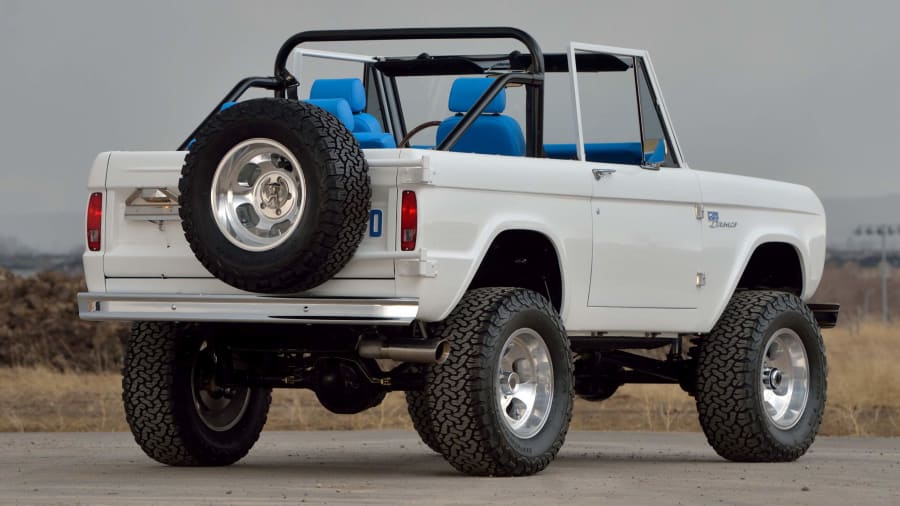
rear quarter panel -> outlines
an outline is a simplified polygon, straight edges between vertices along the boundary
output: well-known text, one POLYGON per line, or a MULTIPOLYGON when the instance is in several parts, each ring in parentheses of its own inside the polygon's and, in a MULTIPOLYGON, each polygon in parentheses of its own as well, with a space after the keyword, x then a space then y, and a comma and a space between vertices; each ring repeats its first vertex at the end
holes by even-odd
POLYGON ((431 151, 421 151, 421 155, 427 156, 432 173, 432 183, 423 185, 400 185, 400 190, 411 189, 417 192, 419 219, 418 247, 426 249, 428 258, 436 262, 438 273, 434 278, 398 277, 398 294, 417 294, 420 299, 420 318, 427 321, 441 320, 447 316, 467 289, 493 239, 505 230, 524 229, 539 232, 548 237, 554 246, 561 265, 563 291, 562 316, 564 321, 575 311, 584 310, 590 279, 592 230, 590 200, 593 176, 589 167, 581 162, 431 151))

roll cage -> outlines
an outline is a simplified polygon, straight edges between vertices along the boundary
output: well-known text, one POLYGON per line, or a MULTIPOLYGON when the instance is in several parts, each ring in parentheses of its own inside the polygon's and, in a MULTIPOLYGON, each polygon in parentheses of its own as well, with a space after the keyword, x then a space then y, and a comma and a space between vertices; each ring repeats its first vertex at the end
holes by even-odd
MULTIPOLYGON (((505 54, 459 55, 431 55, 424 53, 413 56, 360 58, 366 67, 364 75, 367 89, 374 84, 384 108, 400 103, 395 78, 405 76, 494 75, 494 82, 466 113, 455 127, 434 149, 449 151, 491 102, 509 84, 524 85, 526 92, 525 137, 525 156, 544 157, 544 72, 568 72, 573 61, 579 71, 620 71, 628 68, 628 64, 613 54, 599 53, 573 53, 544 54, 534 38, 522 30, 510 27, 452 27, 447 28, 415 28, 306 31, 295 34, 285 41, 276 55, 273 77, 247 77, 238 82, 221 100, 177 149, 184 150, 206 122, 218 113, 226 103, 237 101, 248 89, 257 88, 273 91, 275 97, 297 100, 300 81, 288 68, 289 57, 296 51, 306 55, 328 56, 329 52, 299 48, 302 44, 320 42, 382 41, 391 40, 509 39, 521 43, 526 51, 513 50, 505 54)), ((402 113, 398 110, 390 129, 402 138, 407 132, 402 113)))

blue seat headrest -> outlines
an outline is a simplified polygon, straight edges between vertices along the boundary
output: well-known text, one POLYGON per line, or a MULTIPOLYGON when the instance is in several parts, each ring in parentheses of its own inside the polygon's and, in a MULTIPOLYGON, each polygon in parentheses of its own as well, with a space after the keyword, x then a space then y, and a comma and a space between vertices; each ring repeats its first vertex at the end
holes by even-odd
MULTIPOLYGON (((449 97, 449 108, 452 112, 463 113, 468 112, 489 87, 493 84, 494 80, 491 78, 457 78, 453 83, 449 97)), ((497 114, 501 113, 505 110, 506 102, 506 91, 504 89, 490 102, 483 112, 497 114)))
POLYGON ((342 79, 319 79, 314 82, 310 91, 310 99, 342 99, 346 100, 352 112, 357 113, 363 111, 366 106, 366 96, 364 87, 362 81, 357 78, 344 78, 342 79))
POLYGON ((333 115, 346 126, 347 129, 352 131, 354 123, 354 116, 346 100, 339 98, 333 99, 311 99, 307 101, 309 103, 325 110, 333 115))

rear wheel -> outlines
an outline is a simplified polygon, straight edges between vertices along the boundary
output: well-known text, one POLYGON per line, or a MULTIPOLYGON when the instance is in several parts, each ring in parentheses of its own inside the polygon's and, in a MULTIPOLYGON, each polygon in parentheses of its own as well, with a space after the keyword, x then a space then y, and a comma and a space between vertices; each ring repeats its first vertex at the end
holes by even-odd
POLYGON ((462 472, 473 475, 518 476, 534 474, 549 465, 563 444, 570 421, 574 394, 573 387, 572 358, 567 337, 555 309, 544 297, 532 291, 519 288, 479 288, 467 293, 448 318, 432 331, 436 335, 449 340, 451 348, 448 360, 429 369, 424 395, 431 412, 430 419, 426 419, 435 445, 449 463, 462 472))
POLYGON ((197 326, 158 322, 135 322, 128 345, 123 372, 123 399, 127 421, 136 441, 147 455, 161 463, 177 466, 218 466, 231 464, 244 457, 256 441, 265 423, 271 399, 270 389, 261 388, 235 387, 217 385, 219 368, 232 358, 215 347, 214 336, 207 335, 197 326))
POLYGON ((416 431, 425 445, 434 451, 440 453, 440 449, 433 423, 433 408, 428 402, 429 398, 425 393, 417 391, 408 391, 406 394, 407 407, 411 420, 416 431))
POLYGON ((788 293, 769 291, 746 291, 736 293, 720 320, 710 334, 699 342, 696 401, 701 425, 711 446, 722 456, 730 460, 771 462, 792 461, 804 454, 814 441, 823 416, 826 395, 827 371, 823 341, 814 317, 806 305, 797 297, 788 293))

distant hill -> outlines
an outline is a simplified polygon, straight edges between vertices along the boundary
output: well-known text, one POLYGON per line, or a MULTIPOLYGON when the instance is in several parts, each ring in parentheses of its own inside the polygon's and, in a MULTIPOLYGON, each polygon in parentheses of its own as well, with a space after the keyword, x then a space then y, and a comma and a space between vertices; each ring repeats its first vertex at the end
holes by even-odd
MULTIPOLYGON (((893 224, 895 228, 900 228, 900 194, 891 194, 887 196, 859 198, 835 198, 823 199, 823 204, 826 210, 828 243, 830 247, 849 250, 864 249, 880 249, 880 239, 876 237, 855 237, 854 232, 859 225, 893 224)), ((900 249, 900 235, 895 235, 890 241, 891 249, 900 249)))
POLYGON ((80 275, 82 271, 81 250, 71 248, 66 253, 44 253, 35 251, 28 247, 23 245, 14 239, 0 238, 0 270, 6 269, 19 276, 29 276, 39 272, 48 271, 60 272, 80 275))
POLYGON ((3 222, 0 226, 0 253, 11 247, 33 251, 58 254, 82 249, 84 240, 84 217, 83 212, 45 212, 41 213, 25 213, 5 214, 3 222))
POLYGON ((81 274, 83 269, 82 264, 82 259, 80 253, 73 253, 69 254, 33 254, 11 255, 0 255, 0 268, 4 268, 17 275, 26 276, 45 271, 59 272, 71 274, 81 274))

